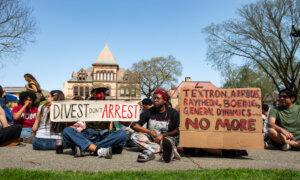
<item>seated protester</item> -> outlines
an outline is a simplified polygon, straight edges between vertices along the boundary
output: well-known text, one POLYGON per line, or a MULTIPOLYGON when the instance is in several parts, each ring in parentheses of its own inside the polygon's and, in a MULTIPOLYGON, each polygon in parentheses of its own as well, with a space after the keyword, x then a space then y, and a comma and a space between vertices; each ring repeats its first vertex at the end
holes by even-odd
POLYGON ((0 107, 0 142, 0 146, 3 146, 9 144, 13 142, 19 143, 19 139, 22 128, 21 125, 9 125, 6 119, 5 111, 4 111, 2 107, 0 107))
POLYGON ((300 149, 300 106, 295 104, 297 96, 292 90, 288 89, 284 89, 279 92, 279 106, 271 110, 269 116, 269 136, 273 142, 275 142, 278 146, 282 146, 282 150, 286 151, 292 148, 300 149))
POLYGON ((34 103, 36 99, 36 96, 34 92, 30 91, 23 91, 25 92, 21 92, 19 98, 20 98, 19 103, 18 105, 14 107, 12 111, 13 113, 14 123, 16 124, 20 124, 22 127, 21 138, 23 138, 23 141, 26 142, 30 142, 32 135, 32 127, 36 119, 36 117, 38 109, 35 105, 34 103))
POLYGON ((16 95, 10 94, 7 93, 4 97, 6 104, 7 107, 11 110, 16 106, 18 105, 18 101, 19 101, 18 97, 14 96, 16 95))
MULTIPOLYGON (((72 126, 64 129, 62 134, 63 138, 63 143, 64 141, 68 147, 74 148, 74 157, 79 157, 83 156, 84 152, 87 152, 91 154, 99 157, 103 157, 111 160, 113 153, 117 154, 121 153, 126 142, 126 132, 122 130, 111 132, 107 130, 96 130, 92 128, 85 128, 86 125, 81 122, 78 122, 72 126)), ((99 87, 92 90, 93 91, 92 96, 93 94, 92 100, 105 100, 107 88, 103 87, 99 87)))
POLYGON ((11 109, 7 106, 8 102, 8 101, 7 97, 11 97, 7 95, 3 89, 1 85, 0 87, 0 108, 1 106, 3 110, 4 110, 7 122, 8 122, 8 124, 12 125, 13 123, 13 118, 11 109))
POLYGON ((142 103, 142 111, 146 110, 147 109, 151 109, 149 108, 153 107, 153 103, 151 99, 149 98, 145 98, 141 101, 142 103))
POLYGON ((266 104, 262 104, 262 112, 263 128, 263 132, 264 140, 267 141, 268 139, 268 122, 269 110, 269 106, 266 104))
POLYGON ((177 151, 176 146, 178 144, 179 126, 179 113, 174 109, 170 107, 168 102, 170 99, 170 97, 166 91, 161 89, 155 89, 153 96, 153 100, 154 106, 148 110, 143 111, 140 116, 140 120, 132 125, 132 128, 137 132, 132 134, 131 140, 139 146, 143 150, 141 154, 138 155, 137 162, 144 162, 155 159, 155 153, 158 153, 162 151, 162 158, 166 163, 170 162, 174 158, 180 159, 180 156, 177 151), (147 122, 147 128, 142 126, 147 122))
POLYGON ((38 112, 37 117, 34 124, 32 128, 32 131, 35 136, 32 140, 33 149, 36 150, 55 150, 56 148, 56 139, 60 139, 61 138, 59 134, 52 131, 51 130, 51 126, 52 124, 50 120, 50 107, 52 102, 55 101, 61 101, 65 99, 65 97, 62 91, 58 90, 54 90, 49 93, 51 94, 46 97, 46 102, 38 108, 38 112))
POLYGON ((3 109, 5 112, 6 118, 9 125, 12 125, 13 123, 13 114, 11 109, 13 109, 10 107, 15 107, 17 104, 18 98, 15 96, 10 94, 6 94, 2 97, 4 98, 0 98, 0 105, 3 109))

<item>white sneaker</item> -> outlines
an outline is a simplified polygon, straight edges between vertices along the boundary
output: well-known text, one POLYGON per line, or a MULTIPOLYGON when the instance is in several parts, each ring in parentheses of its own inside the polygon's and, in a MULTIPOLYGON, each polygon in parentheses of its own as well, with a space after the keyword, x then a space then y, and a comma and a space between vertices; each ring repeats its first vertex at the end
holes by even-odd
POLYGON ((107 159, 112 159, 112 148, 110 147, 106 148, 99 148, 97 151, 98 158, 99 157, 103 157, 107 159))
POLYGON ((291 149, 291 146, 288 144, 284 144, 282 147, 283 152, 284 151, 287 151, 291 149))
POLYGON ((176 147, 175 146, 173 151, 174 157, 173 158, 177 160, 180 160, 181 158, 180 154, 178 152, 176 147))

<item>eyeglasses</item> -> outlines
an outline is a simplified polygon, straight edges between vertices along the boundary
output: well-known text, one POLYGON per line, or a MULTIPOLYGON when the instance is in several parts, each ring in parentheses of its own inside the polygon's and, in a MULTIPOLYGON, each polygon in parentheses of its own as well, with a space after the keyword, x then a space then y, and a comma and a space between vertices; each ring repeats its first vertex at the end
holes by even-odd
POLYGON ((154 96, 153 95, 152 100, 159 100, 164 99, 162 97, 154 96))
POLYGON ((282 99, 286 99, 290 97, 286 95, 279 95, 279 99, 284 98, 282 99))

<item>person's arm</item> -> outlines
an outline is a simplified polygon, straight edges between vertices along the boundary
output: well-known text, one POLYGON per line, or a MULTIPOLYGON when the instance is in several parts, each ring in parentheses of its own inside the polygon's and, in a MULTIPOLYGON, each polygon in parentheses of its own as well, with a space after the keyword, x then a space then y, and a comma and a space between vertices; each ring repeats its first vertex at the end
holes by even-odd
POLYGON ((157 138, 157 134, 154 130, 150 130, 146 128, 145 128, 137 123, 133 123, 131 127, 132 129, 138 132, 145 133, 155 138, 156 136, 157 138))
POLYGON ((157 138, 157 134, 156 131, 147 129, 148 128, 144 128, 143 125, 149 121, 150 117, 150 112, 151 111, 148 110, 144 111, 144 112, 140 114, 140 119, 139 121, 132 124, 131 127, 134 130, 138 132, 145 133, 155 138, 156 136, 157 138))
POLYGON ((0 122, 3 128, 5 128, 9 126, 9 125, 6 118, 5 113, 1 106, 0 107, 0 122))
POLYGON ((13 111, 13 116, 14 120, 19 120, 20 119, 22 114, 25 110, 27 107, 28 106, 32 103, 31 100, 26 100, 24 104, 19 110, 20 111, 14 112, 13 111))
POLYGON ((27 90, 30 90, 36 92, 38 91, 36 84, 32 82, 29 83, 29 84, 25 86, 27 90))
POLYGON ((179 134, 179 130, 177 129, 176 129, 172 130, 172 131, 161 134, 155 138, 154 137, 154 142, 158 143, 162 141, 164 137, 173 136, 177 136, 179 134))
POLYGON ((268 121, 269 125, 269 127, 275 129, 278 133, 282 133, 287 139, 292 139, 294 138, 293 134, 288 131, 285 129, 277 125, 276 124, 276 118, 272 116, 270 116, 268 121))
POLYGON ((41 111, 42 108, 39 108, 39 111, 38 111, 36 119, 32 127, 32 133, 35 135, 38 129, 40 122, 42 116, 41 111))
POLYGON ((180 124, 179 117, 179 113, 176 111, 172 111, 172 115, 170 121, 170 127, 171 131, 167 132, 164 133, 158 136, 153 140, 158 143, 165 137, 172 136, 178 136, 179 134, 179 122, 180 124))

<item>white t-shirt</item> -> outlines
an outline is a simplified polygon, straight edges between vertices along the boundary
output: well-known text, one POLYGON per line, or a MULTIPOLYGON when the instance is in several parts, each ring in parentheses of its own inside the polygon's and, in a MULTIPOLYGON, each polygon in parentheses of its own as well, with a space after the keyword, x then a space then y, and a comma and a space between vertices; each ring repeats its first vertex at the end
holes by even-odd
POLYGON ((59 135, 55 133, 50 131, 51 125, 51 123, 50 118, 48 114, 50 114, 50 109, 49 107, 45 107, 43 108, 43 112, 41 112, 42 110, 42 106, 44 105, 41 105, 38 109, 38 113, 42 113, 41 116, 41 118, 38 129, 36 133, 36 137, 38 138, 55 139, 59 139, 60 137, 59 135))

